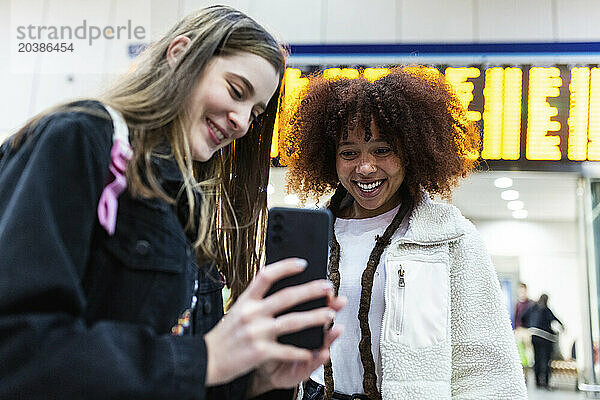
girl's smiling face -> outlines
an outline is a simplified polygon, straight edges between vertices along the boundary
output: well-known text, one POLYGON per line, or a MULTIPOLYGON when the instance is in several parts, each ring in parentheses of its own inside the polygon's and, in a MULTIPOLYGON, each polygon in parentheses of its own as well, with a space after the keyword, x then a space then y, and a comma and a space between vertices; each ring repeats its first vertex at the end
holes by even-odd
POLYGON ((336 169, 338 177, 341 183, 355 201, 348 217, 358 219, 376 216, 386 212, 400 204, 401 198, 398 190, 405 178, 405 168, 401 158, 384 139, 380 138, 379 131, 375 123, 371 122, 372 137, 367 143, 364 132, 356 129, 349 132, 347 140, 341 139, 338 144, 336 159, 336 169))
POLYGON ((205 68, 190 96, 187 107, 187 114, 189 118, 187 129, 188 140, 193 160, 208 161, 217 150, 228 145, 236 139, 243 137, 247 132, 254 119, 264 112, 279 83, 279 75, 271 63, 265 59, 255 54, 244 52, 226 56, 215 56, 205 68))

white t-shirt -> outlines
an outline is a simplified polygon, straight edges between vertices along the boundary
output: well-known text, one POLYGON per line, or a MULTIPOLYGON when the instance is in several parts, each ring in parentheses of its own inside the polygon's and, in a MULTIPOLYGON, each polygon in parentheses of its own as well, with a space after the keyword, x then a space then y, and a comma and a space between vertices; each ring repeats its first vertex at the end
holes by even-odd
MULTIPOLYGON (((359 345, 361 334, 358 313, 362 288, 361 279, 371 253, 375 245, 375 237, 383 234, 397 213, 400 206, 385 213, 371 218, 359 219, 336 219, 334 228, 337 240, 340 245, 340 260, 339 264, 340 280, 339 294, 348 297, 348 303, 336 316, 334 324, 344 325, 344 333, 331 345, 331 354, 335 390, 344 394, 363 393, 363 366, 360 358, 359 345)), ((371 303, 368 315, 372 342, 372 352, 376 367, 379 388, 381 379, 381 364, 379 347, 384 308, 385 271, 384 264, 386 249, 382 255, 374 276, 371 303)), ((311 374, 311 380, 324 385, 324 367, 322 366, 311 374)), ((392 241, 403 236, 406 232, 408 219, 406 217, 393 236, 392 241)))

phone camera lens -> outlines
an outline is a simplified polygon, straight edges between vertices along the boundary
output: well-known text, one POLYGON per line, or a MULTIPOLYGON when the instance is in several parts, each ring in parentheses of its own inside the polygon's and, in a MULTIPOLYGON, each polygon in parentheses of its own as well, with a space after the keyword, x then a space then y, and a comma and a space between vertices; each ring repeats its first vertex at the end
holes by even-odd
POLYGON ((281 243, 283 239, 282 238, 282 237, 277 235, 273 237, 272 240, 275 243, 281 243))
POLYGON ((273 225, 273 230, 276 232, 281 232, 283 230, 283 226, 280 224, 277 224, 273 225))
POLYGON ((275 214, 273 217, 275 222, 277 223, 281 223, 283 219, 283 216, 280 214, 275 214))

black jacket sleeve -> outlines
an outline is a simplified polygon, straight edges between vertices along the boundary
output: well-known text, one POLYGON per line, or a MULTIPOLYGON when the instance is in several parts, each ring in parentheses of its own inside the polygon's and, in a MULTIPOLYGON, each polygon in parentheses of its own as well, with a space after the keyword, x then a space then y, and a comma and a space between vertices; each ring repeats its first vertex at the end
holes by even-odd
POLYGON ((49 118, 39 125, 16 152, 6 148, 0 163, 0 360, 0 399, 68 399, 72 398, 101 399, 125 398, 130 399, 206 399, 204 384, 206 365, 206 348, 201 336, 178 337, 167 335, 157 335, 148 327, 116 321, 101 321, 90 326, 82 319, 87 302, 80 282, 84 273, 96 217, 97 203, 107 178, 112 138, 112 124, 99 118, 70 113, 49 118))

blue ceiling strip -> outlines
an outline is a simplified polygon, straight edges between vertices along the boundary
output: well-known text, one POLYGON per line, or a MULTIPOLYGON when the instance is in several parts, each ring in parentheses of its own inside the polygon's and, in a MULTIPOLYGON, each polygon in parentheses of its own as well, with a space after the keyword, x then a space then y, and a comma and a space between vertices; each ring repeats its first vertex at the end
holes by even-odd
POLYGON ((423 56, 444 54, 449 55, 506 54, 587 54, 600 53, 600 42, 537 42, 525 43, 418 43, 384 44, 379 43, 369 44, 334 44, 290 45, 291 54, 295 56, 346 55, 417 55, 423 56))

